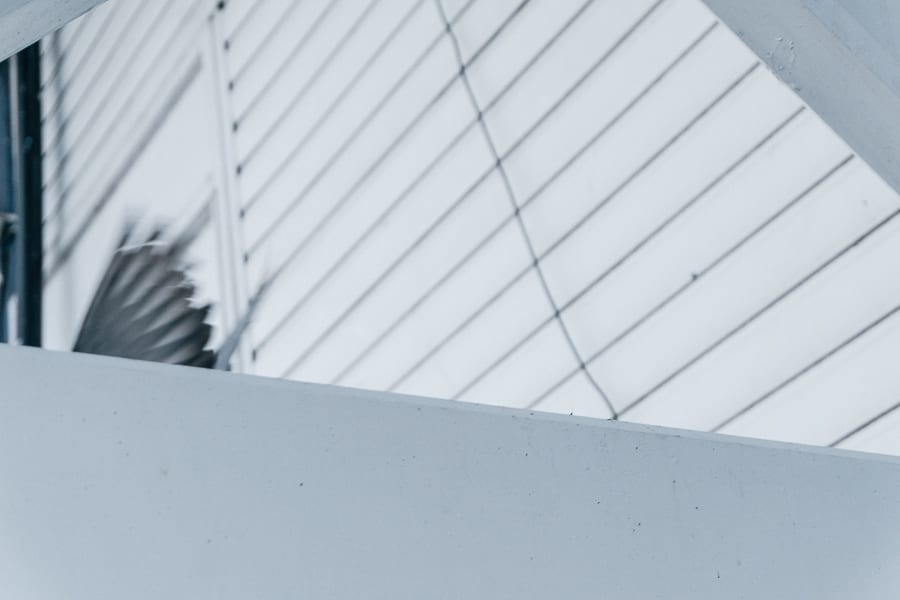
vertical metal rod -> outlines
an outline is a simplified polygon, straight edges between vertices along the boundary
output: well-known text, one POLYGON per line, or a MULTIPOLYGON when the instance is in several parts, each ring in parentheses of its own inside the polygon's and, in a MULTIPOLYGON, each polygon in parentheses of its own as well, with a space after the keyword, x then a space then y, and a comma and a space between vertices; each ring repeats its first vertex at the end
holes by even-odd
POLYGON ((8 302, 14 288, 14 267, 16 263, 14 249, 14 237, 15 205, 13 193, 11 134, 9 71, 9 61, 3 61, 0 65, 0 343, 8 342, 10 333, 8 307, 8 302))
POLYGON ((30 346, 41 346, 43 268, 42 211, 41 109, 40 104, 40 55, 39 44, 35 43, 19 53, 10 60, 10 99, 13 196, 15 200, 17 219, 16 254, 18 258, 18 334, 20 343, 30 346))

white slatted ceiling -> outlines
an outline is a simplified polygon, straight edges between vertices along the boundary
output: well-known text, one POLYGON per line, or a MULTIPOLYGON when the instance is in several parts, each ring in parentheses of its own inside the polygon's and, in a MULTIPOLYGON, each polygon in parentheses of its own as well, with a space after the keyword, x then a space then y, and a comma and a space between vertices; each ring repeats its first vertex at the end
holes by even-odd
MULTIPOLYGON (((239 33, 246 38, 284 35, 265 14, 306 14, 296 36, 310 38, 290 59, 305 66, 277 74, 272 66, 289 60, 274 50, 288 43, 264 42, 272 64, 260 70, 258 87, 294 86, 266 101, 272 110, 246 111, 253 90, 234 91, 238 147, 247 159, 240 176, 251 281, 276 273, 274 287, 253 330, 260 373, 488 402, 607 414, 600 395, 579 367, 553 311, 556 305, 588 370, 626 419, 713 428, 890 304, 897 291, 884 284, 840 326, 816 336, 808 324, 837 309, 842 283, 822 274, 815 297, 833 298, 814 313, 798 298, 778 303, 735 335, 730 332, 782 294, 826 258, 897 207, 897 197, 857 160, 839 139, 772 76, 698 1, 556 2, 445 2, 479 108, 507 175, 554 302, 547 301, 494 162, 434 3, 388 2, 347 6, 269 6, 239 33), (315 46, 315 28, 330 32, 315 46)), ((877 274, 890 253, 867 259, 877 274)), ((748 434, 766 435, 763 418, 748 434)), ((852 418, 831 427, 849 431, 852 418)), ((750 422, 752 411, 728 427, 750 422)), ((792 418, 783 435, 801 426, 792 418)))
MULTIPOLYGON (((250 184, 251 194, 259 199, 246 207, 246 236, 251 259, 260 265, 259 269, 283 269, 295 255, 299 244, 309 238, 323 220, 327 219, 352 187, 364 182, 365 171, 384 151, 394 138, 400 135, 417 113, 421 112, 428 100, 435 97, 456 69, 448 48, 440 52, 433 51, 396 92, 380 93, 393 85, 396 79, 395 72, 379 73, 373 68, 367 73, 366 86, 338 111, 329 114, 325 123, 317 128, 314 135, 306 138, 300 154, 292 159, 265 188, 264 194, 259 195, 260 186, 250 184), (384 97, 389 100, 370 110, 372 97, 384 97), (370 112, 377 112, 377 120, 367 118, 370 112)), ((449 100, 435 103, 442 109, 453 110, 449 100)), ((437 27, 436 21, 426 25, 437 27)))
MULTIPOLYGON (((693 288, 694 293, 687 296, 658 320, 672 342, 656 355, 647 356, 646 346, 639 351, 640 337, 632 337, 632 343, 608 358, 609 372, 639 353, 652 365, 640 380, 635 377, 621 378, 619 392, 623 405, 643 399, 643 406, 634 415, 644 414, 677 398, 684 419, 702 419, 709 427, 728 416, 728 402, 736 409, 765 391, 768 386, 800 368, 804 357, 837 341, 846 329, 860 325, 849 311, 857 308, 870 315, 866 302, 828 302, 827 294, 822 299, 826 314, 834 314, 835 307, 841 306, 841 319, 830 322, 806 310, 794 312, 789 324, 782 322, 777 330, 768 332, 768 349, 742 347, 741 342, 756 332, 763 323, 776 319, 779 312, 800 301, 809 288, 805 287, 767 311, 762 320, 756 320, 738 333, 736 328, 822 263, 837 242, 839 246, 852 243, 858 236, 897 208, 896 196, 874 189, 858 189, 864 181, 852 178, 852 170, 840 175, 786 214, 732 257, 726 269, 721 269, 693 288), (734 348, 743 359, 752 356, 759 372, 744 371, 746 380, 732 371, 727 380, 711 375, 736 358, 734 348), (727 336, 727 342, 656 393, 656 385, 727 336), (719 410, 711 410, 711 395, 721 385, 728 386, 728 398, 717 398, 714 404, 719 410), (687 402, 706 405, 703 416, 692 414, 687 402), (860 192, 869 197, 870 206, 858 210, 860 192), (795 358, 789 350, 796 346, 808 348, 795 358), (684 386, 691 386, 693 396, 688 400, 683 394, 684 386), (692 382, 705 375, 705 381, 697 388, 692 382), (696 323, 685 336, 687 322, 696 323), (698 324, 699 313, 706 317, 698 324), (817 323, 808 322, 815 315, 817 323)), ((826 272, 816 279, 820 293, 826 293, 829 284, 826 272)), ((644 331, 655 338, 661 331, 649 332, 654 322, 644 331)), ((886 284, 883 291, 889 295, 893 287, 886 284)))
MULTIPOLYGON (((817 443, 900 451, 888 441, 898 422, 895 378, 887 362, 898 342, 895 214, 899 199, 697 0, 443 0, 442 10, 431 0, 230 0, 221 14, 233 136, 249 284, 275 276, 252 331, 257 371, 269 375, 607 417, 607 399, 623 419, 817 443)), ((161 8, 121 0, 104 6, 66 28, 59 38, 68 60, 52 66, 64 73, 100 47, 121 49, 106 68, 73 78, 70 93, 93 86, 115 90, 123 110, 140 110, 139 98, 115 87, 142 88, 114 66, 147 59, 147 52, 126 59, 154 9, 160 13, 152 38, 164 40, 189 3, 161 8), (143 17, 117 21, 113 12, 143 17)), ((68 120, 86 137, 63 162, 95 167, 94 154, 113 153, 122 133, 92 144, 91 116, 78 109, 68 120)), ((48 154, 48 206, 65 190, 87 195, 97 171, 70 181, 54 174, 61 160, 48 154)), ((162 43, 138 79, 161 82, 184 47, 162 43)), ((47 122, 67 119, 51 109, 47 122)))
POLYGON ((839 443, 837 447, 896 455, 900 454, 900 437, 897 432, 900 428, 900 409, 895 405, 891 410, 878 414, 870 421, 866 422, 865 428, 839 443))

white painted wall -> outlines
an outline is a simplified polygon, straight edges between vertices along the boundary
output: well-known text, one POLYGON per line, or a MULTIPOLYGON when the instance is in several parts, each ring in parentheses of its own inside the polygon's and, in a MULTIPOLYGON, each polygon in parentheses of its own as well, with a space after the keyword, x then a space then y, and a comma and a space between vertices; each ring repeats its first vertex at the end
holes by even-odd
POLYGON ((275 278, 247 340, 243 370, 272 376, 562 412, 702 429, 812 443, 887 448, 900 390, 893 363, 900 342, 897 232, 900 197, 698 0, 434 1, 229 1, 221 12, 212 1, 153 3, 113 0, 46 43, 48 246, 47 336, 54 348, 67 348, 100 268, 96 259, 129 206, 171 215, 187 213, 197 198, 215 198, 210 240, 199 256, 220 275, 201 275, 228 323, 264 277, 275 278), (862 430, 886 414, 879 443, 862 430), (72 242, 82 222, 90 232, 72 242))
POLYGON ((23 599, 204 598, 677 598, 887 598, 900 586, 900 463, 897 459, 551 415, 77 355, 0 347, 0 487, 0 588, 4 596, 23 599))

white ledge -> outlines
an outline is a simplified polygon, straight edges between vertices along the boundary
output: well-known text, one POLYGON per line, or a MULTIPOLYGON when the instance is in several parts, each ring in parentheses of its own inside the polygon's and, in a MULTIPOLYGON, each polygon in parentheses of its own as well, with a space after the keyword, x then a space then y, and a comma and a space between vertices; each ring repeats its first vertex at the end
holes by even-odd
POLYGON ((111 359, 0 346, 0 591, 9 598, 570 598, 893 598, 900 581, 900 460, 886 457, 321 386, 111 359))

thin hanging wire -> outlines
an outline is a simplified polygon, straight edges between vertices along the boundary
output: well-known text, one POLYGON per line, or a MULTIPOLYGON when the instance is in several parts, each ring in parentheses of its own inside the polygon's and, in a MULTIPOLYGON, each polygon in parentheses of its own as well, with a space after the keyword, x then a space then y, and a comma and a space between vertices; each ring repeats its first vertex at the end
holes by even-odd
POLYGON ((513 210, 515 219, 531 259, 534 271, 538 277, 547 300, 553 311, 553 315, 580 369, 584 372, 587 379, 606 405, 613 419, 617 419, 617 412, 606 394, 590 372, 565 323, 547 282, 532 242, 521 214, 520 206, 503 162, 485 122, 483 113, 476 97, 467 73, 459 42, 442 4, 441 0, 434 0, 452 44, 455 56, 460 68, 460 76, 477 117, 478 123, 491 153, 496 162, 497 168, 513 210))

